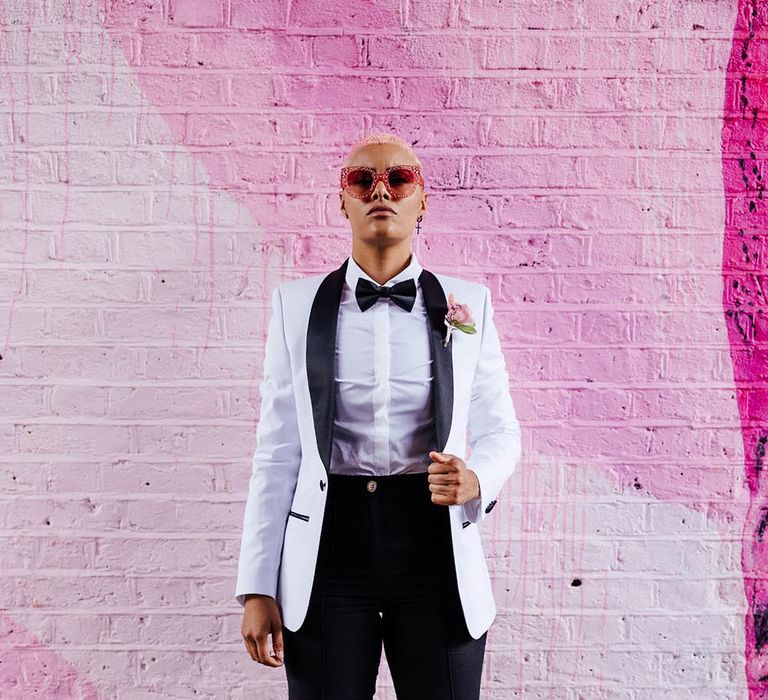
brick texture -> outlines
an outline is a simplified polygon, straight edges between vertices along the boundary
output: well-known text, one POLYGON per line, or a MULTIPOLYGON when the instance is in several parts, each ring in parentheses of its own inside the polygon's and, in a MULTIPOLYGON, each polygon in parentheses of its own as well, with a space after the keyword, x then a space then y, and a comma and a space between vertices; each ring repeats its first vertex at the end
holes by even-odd
MULTIPOLYGON (((295 0, 0 0, 0 331, 0 425, 1 697, 287 699, 284 672, 252 663, 240 638, 241 610, 233 598, 240 531, 259 408, 258 392, 271 289, 282 280, 331 270, 349 253, 350 233, 338 211, 337 170, 349 145, 371 129, 393 130, 414 144, 424 163, 430 201, 415 248, 423 265, 490 285, 523 433, 523 459, 482 531, 499 611, 487 641, 483 699, 737 700, 759 686, 747 667, 754 638, 744 576, 761 576, 760 560, 744 569, 745 523, 759 515, 745 479, 742 417, 764 422, 764 404, 748 390, 762 378, 734 372, 733 352, 759 352, 729 341, 722 271, 740 263, 741 247, 724 245, 724 227, 749 203, 724 197, 724 162, 746 144, 723 149, 721 138, 731 51, 750 29, 737 18, 747 4, 723 0, 415 0, 354 2, 295 0)), ((376 698, 396 698, 383 657, 376 698)))

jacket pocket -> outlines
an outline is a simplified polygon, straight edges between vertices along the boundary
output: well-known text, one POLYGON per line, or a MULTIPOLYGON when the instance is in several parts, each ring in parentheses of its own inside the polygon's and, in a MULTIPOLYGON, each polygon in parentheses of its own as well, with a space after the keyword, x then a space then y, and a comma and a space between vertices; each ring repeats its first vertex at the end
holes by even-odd
POLYGON ((292 510, 289 510, 289 516, 292 516, 300 519, 305 521, 309 521, 309 515, 307 515, 301 514, 292 510))

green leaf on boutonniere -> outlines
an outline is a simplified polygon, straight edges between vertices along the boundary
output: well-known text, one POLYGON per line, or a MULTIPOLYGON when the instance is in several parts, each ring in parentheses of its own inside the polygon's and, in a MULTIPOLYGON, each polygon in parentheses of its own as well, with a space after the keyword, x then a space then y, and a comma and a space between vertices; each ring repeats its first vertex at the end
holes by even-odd
POLYGON ((453 326, 466 333, 470 334, 474 334, 477 332, 474 325, 468 325, 464 324, 454 323, 453 326))

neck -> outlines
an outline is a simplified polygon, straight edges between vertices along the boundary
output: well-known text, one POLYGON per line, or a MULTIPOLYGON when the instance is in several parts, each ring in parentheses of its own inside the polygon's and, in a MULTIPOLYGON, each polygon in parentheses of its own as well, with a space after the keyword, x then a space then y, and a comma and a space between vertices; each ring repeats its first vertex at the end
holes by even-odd
POLYGON ((410 264, 411 256, 410 238, 399 245, 383 248, 368 246, 354 242, 352 248, 351 255, 362 270, 374 280, 381 285, 402 271, 410 264))

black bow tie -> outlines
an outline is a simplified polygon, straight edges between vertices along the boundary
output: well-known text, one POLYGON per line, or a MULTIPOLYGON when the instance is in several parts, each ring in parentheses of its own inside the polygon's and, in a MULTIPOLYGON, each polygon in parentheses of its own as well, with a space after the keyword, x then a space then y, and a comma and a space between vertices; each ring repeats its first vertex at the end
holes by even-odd
POLYGON ((405 310, 410 312, 415 302, 416 292, 416 285, 413 278, 399 282, 389 287, 379 286, 362 277, 358 277, 355 293, 361 312, 373 306, 380 297, 388 297, 396 304, 405 310))

